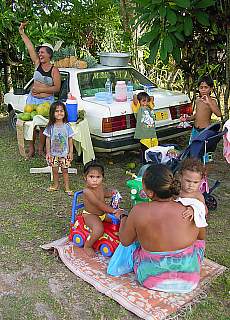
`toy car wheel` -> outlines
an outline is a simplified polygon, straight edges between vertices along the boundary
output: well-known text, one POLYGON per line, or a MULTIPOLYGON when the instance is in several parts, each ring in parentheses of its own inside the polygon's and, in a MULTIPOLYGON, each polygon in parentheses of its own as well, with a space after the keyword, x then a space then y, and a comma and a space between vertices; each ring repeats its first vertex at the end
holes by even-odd
POLYGON ((109 245, 107 244, 102 244, 100 247, 100 251, 103 256, 107 257, 111 257, 113 255, 113 251, 109 245))
POLYGON ((75 245, 79 247, 83 247, 84 246, 84 242, 85 242, 83 238, 80 234, 75 234, 73 237, 72 241, 75 245))
POLYGON ((205 197, 205 202, 208 209, 208 210, 212 211, 216 210, 217 206, 217 201, 214 196, 210 195, 209 195, 205 197))

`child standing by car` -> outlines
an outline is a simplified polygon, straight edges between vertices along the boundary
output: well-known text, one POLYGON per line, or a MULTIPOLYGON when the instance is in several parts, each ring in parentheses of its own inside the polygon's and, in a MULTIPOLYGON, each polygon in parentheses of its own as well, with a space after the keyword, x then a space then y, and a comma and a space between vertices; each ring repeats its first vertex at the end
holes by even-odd
MULTIPOLYGON (((195 113, 191 116, 186 117, 184 121, 190 121, 194 120, 194 124, 190 138, 190 142, 189 143, 206 128, 211 124, 211 117, 213 113, 218 117, 221 117, 221 113, 215 99, 210 96, 212 90, 214 86, 214 83, 212 79, 209 75, 204 75, 206 76, 201 77, 199 81, 198 82, 199 96, 196 100, 195 105, 195 113)), ((180 120, 183 121, 183 119, 180 120)))
POLYGON ((69 168, 73 159, 73 143, 72 138, 74 133, 67 121, 67 112, 65 104, 60 101, 58 101, 51 104, 49 115, 49 121, 44 133, 46 137, 46 159, 48 163, 52 168, 53 178, 53 184, 46 190, 50 192, 57 191, 59 188, 59 175, 58 171, 60 166, 63 176, 64 184, 64 188, 65 192, 69 195, 73 195, 73 191, 69 189, 69 185, 68 166, 69 168))
POLYGON ((85 187, 83 191, 83 200, 84 206, 83 215, 86 225, 92 230, 86 241, 84 245, 84 249, 87 255, 92 257, 96 255, 92 247, 95 242, 103 235, 104 229, 102 221, 106 220, 106 213, 114 213, 119 211, 122 209, 115 209, 105 203, 105 198, 110 198, 115 191, 106 191, 103 185, 104 171, 104 167, 99 163, 93 160, 84 165, 84 173, 85 187))
POLYGON ((148 148, 153 147, 158 145, 158 141, 156 133, 155 122, 155 117, 153 109, 154 105, 153 101, 153 97, 151 97, 145 92, 140 92, 137 96, 135 95, 133 99, 132 108, 134 113, 136 117, 136 127, 134 137, 136 139, 140 139, 141 147, 141 162, 144 163, 145 161, 145 152, 148 148))

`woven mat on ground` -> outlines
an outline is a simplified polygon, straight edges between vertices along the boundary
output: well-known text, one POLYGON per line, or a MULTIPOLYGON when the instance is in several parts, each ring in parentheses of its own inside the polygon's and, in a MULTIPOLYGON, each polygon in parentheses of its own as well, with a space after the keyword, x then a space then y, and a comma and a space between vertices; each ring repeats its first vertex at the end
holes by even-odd
POLYGON ((109 260, 99 254, 96 258, 91 258, 85 255, 82 249, 72 245, 67 238, 63 238, 42 246, 44 250, 56 249, 62 261, 72 272, 85 281, 92 285, 100 292, 115 300, 121 305, 141 318, 151 320, 162 320, 171 318, 172 315, 178 315, 195 303, 204 295, 204 287, 208 284, 217 276, 224 272, 226 268, 210 260, 205 259, 202 271, 201 281, 199 287, 189 294, 176 294, 160 292, 146 289, 140 286, 135 279, 134 273, 130 273, 124 276, 118 277, 109 276, 106 272, 107 266, 109 260))

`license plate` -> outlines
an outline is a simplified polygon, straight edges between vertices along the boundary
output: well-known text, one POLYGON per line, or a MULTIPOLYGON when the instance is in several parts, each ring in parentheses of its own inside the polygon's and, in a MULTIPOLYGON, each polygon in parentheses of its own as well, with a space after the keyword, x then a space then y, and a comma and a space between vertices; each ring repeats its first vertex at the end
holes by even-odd
POLYGON ((168 118, 168 112, 162 112, 158 111, 160 112, 155 112, 155 117, 156 121, 165 120, 169 119, 168 118))

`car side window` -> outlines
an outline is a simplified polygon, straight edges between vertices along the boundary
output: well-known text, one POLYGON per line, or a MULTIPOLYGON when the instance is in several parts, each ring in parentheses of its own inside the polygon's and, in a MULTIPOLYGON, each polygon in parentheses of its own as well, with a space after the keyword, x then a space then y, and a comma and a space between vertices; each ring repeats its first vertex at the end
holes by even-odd
POLYGON ((61 87, 59 93, 55 94, 55 100, 67 101, 65 100, 67 100, 67 96, 69 92, 69 74, 67 73, 61 73, 61 87))

